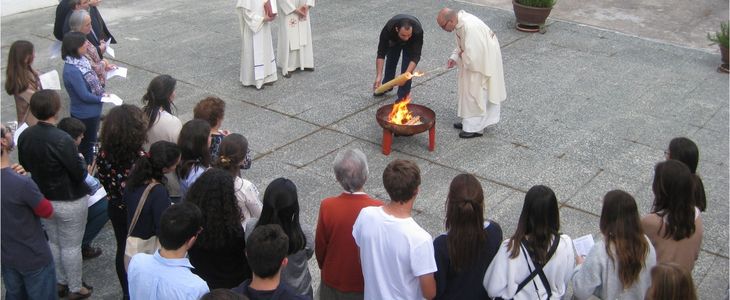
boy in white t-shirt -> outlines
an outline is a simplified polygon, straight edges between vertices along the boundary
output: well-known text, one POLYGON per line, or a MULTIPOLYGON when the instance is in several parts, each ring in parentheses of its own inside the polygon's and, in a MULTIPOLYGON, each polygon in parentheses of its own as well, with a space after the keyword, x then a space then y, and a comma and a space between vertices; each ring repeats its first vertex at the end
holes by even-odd
POLYGON ((386 167, 383 174, 383 182, 386 190, 391 198, 390 202, 381 207, 367 207, 362 209, 353 227, 353 236, 359 249, 364 281, 364 299, 432 299, 436 294, 436 283, 433 275, 437 270, 431 236, 412 219, 411 214, 420 183, 420 171, 416 163, 406 160, 395 160, 386 167))

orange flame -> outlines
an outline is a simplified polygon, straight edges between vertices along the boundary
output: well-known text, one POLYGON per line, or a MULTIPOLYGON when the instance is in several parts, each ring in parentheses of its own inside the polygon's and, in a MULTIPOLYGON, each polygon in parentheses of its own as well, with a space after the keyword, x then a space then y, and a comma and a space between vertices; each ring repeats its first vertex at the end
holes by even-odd
POLYGON ((400 101, 393 104, 393 108, 388 117, 389 122, 396 124, 403 125, 407 123, 413 117, 412 113, 408 110, 407 106, 411 101, 409 94, 400 101))

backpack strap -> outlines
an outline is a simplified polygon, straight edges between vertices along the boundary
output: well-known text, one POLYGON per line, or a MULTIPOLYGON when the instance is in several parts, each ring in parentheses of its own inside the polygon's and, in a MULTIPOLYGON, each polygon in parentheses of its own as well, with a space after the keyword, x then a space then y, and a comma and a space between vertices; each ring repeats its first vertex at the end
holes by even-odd
MULTIPOLYGON (((515 291, 515 295, 521 291, 525 286, 531 282, 535 283, 533 280, 535 276, 539 276, 543 285, 545 288, 548 295, 548 300, 552 296, 552 292, 550 288, 549 282, 543 270, 544 265, 533 262, 535 266, 535 270, 531 270, 528 258, 529 257, 526 245, 524 239, 521 243, 522 252, 527 262, 528 269, 530 269, 530 275, 520 283, 516 292, 515 291)), ((556 251, 557 248, 560 241, 560 237, 561 236, 557 235, 550 248, 547 254, 547 261, 549 261, 556 251)), ((536 284, 534 283, 536 291, 538 289, 536 284)))

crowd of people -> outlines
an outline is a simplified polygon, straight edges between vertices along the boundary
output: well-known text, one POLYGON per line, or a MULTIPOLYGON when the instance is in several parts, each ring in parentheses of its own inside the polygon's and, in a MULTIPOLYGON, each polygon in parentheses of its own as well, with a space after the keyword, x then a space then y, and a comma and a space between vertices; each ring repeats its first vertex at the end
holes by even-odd
MULTIPOLYGON (((358 149, 340 150, 333 162, 333 173, 344 192, 322 200, 315 227, 300 220, 300 201, 296 183, 282 176, 269 183, 262 194, 241 171, 252 167, 253 159, 246 136, 221 129, 225 116, 226 102, 211 96, 197 102, 191 120, 184 123, 175 115, 176 80, 167 74, 153 78, 142 98, 142 108, 128 103, 112 108, 103 118, 101 97, 105 97, 105 72, 116 67, 102 58, 108 41, 114 43, 93 0, 67 0, 59 4, 54 35, 62 41, 64 85, 70 99, 70 117, 61 118, 61 97, 55 90, 44 90, 32 65, 35 54, 31 42, 17 41, 10 47, 5 88, 15 99, 18 122, 28 126, 17 138, 18 163, 11 163, 10 154, 16 147, 12 128, 1 126, 2 203, 2 275, 7 299, 81 299, 91 297, 94 288, 83 281, 83 259, 97 258, 102 251, 91 243, 107 222, 111 221, 116 243, 114 266, 125 299, 561 299, 572 284, 573 296, 583 300, 595 295, 603 299, 697 299, 691 274, 699 254, 703 234, 702 213, 707 207, 705 189, 697 172, 700 151, 692 140, 681 137, 670 140, 665 160, 656 164, 652 186, 654 197, 651 212, 641 217, 634 197, 621 189, 604 194, 597 242, 586 256, 577 255, 571 237, 561 233, 558 199, 550 187, 538 184, 527 191, 515 232, 506 235, 497 221, 484 216, 488 193, 473 174, 460 174, 452 179, 446 200, 445 233, 434 238, 411 217, 421 186, 421 172, 416 162, 394 159, 382 171, 382 183, 390 199, 374 199, 364 191, 370 172, 366 156, 358 149), (314 255, 321 275, 320 286, 314 287, 308 262, 314 255)), ((447 31, 460 30, 459 22, 475 16, 444 9, 438 16, 439 25, 447 31)), ((313 2, 302 1, 286 10, 304 25, 313 2)), ((410 25, 418 20, 405 17, 387 26, 410 25)), ((263 21, 244 13, 241 24, 263 21)), ((241 9, 257 1, 238 1, 241 9)), ((308 61, 298 57, 291 66, 308 61)), ((271 7, 262 7, 271 18, 271 7)))

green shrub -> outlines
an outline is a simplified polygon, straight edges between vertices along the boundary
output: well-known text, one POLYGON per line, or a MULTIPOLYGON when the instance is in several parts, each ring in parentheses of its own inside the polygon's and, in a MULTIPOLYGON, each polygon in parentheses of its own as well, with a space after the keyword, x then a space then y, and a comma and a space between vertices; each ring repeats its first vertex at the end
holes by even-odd
POLYGON ((539 7, 548 8, 553 7, 554 3, 555 4, 556 0, 516 0, 517 3, 523 5, 533 7, 539 7))
POLYGON ((721 29, 720 31, 713 34, 708 33, 707 38, 714 43, 717 44, 721 45, 727 48, 729 47, 729 40, 730 42, 729 35, 730 25, 728 22, 724 22, 722 23, 721 24, 721 29))

